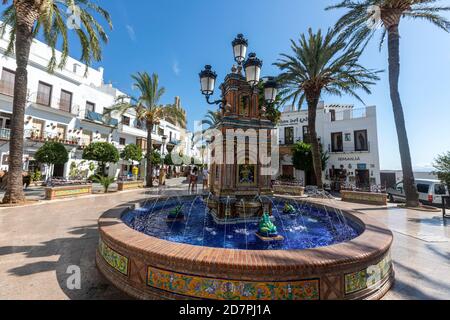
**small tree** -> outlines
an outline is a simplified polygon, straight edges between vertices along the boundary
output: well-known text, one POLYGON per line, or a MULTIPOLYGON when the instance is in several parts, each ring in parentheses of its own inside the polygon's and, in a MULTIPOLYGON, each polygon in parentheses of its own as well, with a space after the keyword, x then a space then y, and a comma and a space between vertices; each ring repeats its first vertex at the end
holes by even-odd
POLYGON ((161 163, 161 155, 157 150, 153 150, 153 151, 150 155, 150 160, 152 165, 155 166, 160 165, 161 163))
POLYGON ((438 177, 443 183, 447 184, 447 185, 450 190, 450 151, 445 154, 438 156, 438 157, 433 165, 435 169, 435 173, 438 177))
POLYGON ((67 151, 63 144, 56 142, 46 142, 36 153, 35 158, 37 162, 47 165, 49 168, 47 180, 51 180, 51 177, 53 170, 54 165, 63 165, 68 162, 69 156, 67 151))
MULTIPOLYGON (((314 167, 313 162, 312 149, 311 145, 304 142, 299 142, 294 145, 293 151, 293 164, 295 169, 300 170, 305 172, 305 176, 309 175, 314 173, 314 167)), ((324 153, 322 145, 320 145, 320 151, 322 168, 326 168, 327 163, 329 159, 328 153, 324 153)))
POLYGON ((134 144, 128 144, 121 153, 120 155, 121 159, 128 162, 132 164, 135 161, 140 163, 141 162, 143 158, 143 154, 142 149, 138 146, 134 144))
POLYGON ((116 147, 109 143, 105 142, 96 142, 92 143, 85 148, 83 152, 83 159, 91 161, 97 161, 99 165, 101 175, 105 175, 106 167, 107 163, 117 163, 119 160, 119 153, 116 147))

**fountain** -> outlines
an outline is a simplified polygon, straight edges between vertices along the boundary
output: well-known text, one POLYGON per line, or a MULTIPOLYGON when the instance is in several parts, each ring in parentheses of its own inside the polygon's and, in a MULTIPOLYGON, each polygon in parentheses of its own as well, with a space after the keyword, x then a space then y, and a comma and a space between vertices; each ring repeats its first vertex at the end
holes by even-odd
MULTIPOLYGON (((210 102, 216 76, 208 65, 201 74, 202 90, 210 104, 221 104, 222 120, 216 129, 226 138, 211 140, 213 161, 210 167, 210 192, 206 195, 163 197, 145 201, 126 209, 113 210, 104 214, 99 220, 100 242, 97 254, 97 264, 103 275, 119 288, 134 297, 142 299, 312 300, 345 299, 379 299, 388 291, 395 279, 390 253, 393 236, 382 224, 356 212, 346 210, 328 194, 314 190, 310 192, 308 199, 272 195, 270 175, 263 175, 264 166, 259 157, 265 142, 271 150, 270 133, 267 141, 260 141, 261 133, 273 129, 273 124, 267 119, 259 105, 258 90, 252 80, 258 83, 261 63, 252 53, 244 66, 246 77, 241 73, 247 42, 240 34, 232 44, 239 67, 234 67, 222 85, 222 100, 210 102), (230 131, 252 129, 256 138, 240 141, 226 134, 230 131), (251 143, 256 147, 256 157, 248 156, 251 143), (239 151, 239 143, 244 145, 243 151, 239 151), (221 148, 226 148, 222 154, 216 151, 221 148)), ((273 83, 266 86, 266 101, 277 94, 273 83)))

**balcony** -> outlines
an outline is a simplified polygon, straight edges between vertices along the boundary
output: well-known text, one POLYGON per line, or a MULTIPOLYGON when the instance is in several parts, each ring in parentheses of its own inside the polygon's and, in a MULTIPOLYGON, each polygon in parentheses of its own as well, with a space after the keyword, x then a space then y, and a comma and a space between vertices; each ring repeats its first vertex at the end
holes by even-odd
POLYGON ((11 130, 9 129, 4 128, 0 129, 0 141, 9 141, 10 139, 11 134, 11 130))
POLYGON ((92 122, 110 127, 115 127, 119 124, 118 120, 113 118, 105 117, 101 114, 93 111, 86 110, 85 119, 83 119, 92 122))
POLYGON ((39 130, 25 130, 24 135, 26 140, 36 143, 44 143, 50 141, 60 142, 61 143, 65 145, 75 146, 79 144, 79 139, 71 139, 66 135, 67 136, 63 136, 56 134, 52 134, 44 132, 40 132, 39 130))
POLYGON ((133 136, 140 137, 144 138, 147 137, 147 132, 143 129, 139 128, 135 126, 130 125, 126 125, 122 123, 122 124, 119 125, 119 132, 124 134, 128 134, 133 136))
POLYGON ((356 146, 345 146, 341 148, 336 148, 331 145, 328 145, 328 152, 332 154, 347 153, 369 153, 371 148, 370 147, 370 143, 368 142, 367 148, 362 148, 358 149, 354 147, 356 146))

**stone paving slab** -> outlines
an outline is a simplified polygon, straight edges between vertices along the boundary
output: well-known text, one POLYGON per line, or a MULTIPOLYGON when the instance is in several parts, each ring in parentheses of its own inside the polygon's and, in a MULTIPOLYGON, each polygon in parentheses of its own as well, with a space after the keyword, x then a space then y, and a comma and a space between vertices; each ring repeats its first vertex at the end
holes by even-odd
MULTIPOLYGON (((0 299, 129 299, 116 289, 101 276, 95 265, 95 250, 98 243, 97 220, 105 211, 121 206, 125 207, 130 204, 162 193, 179 195, 186 192, 187 185, 178 185, 174 182, 162 190, 138 190, 108 195, 92 196, 52 202, 44 202, 29 207, 0 209, 0 299), (72 265, 80 266, 81 272, 81 290, 71 290, 67 288, 67 281, 71 275, 67 273, 67 268, 72 265)), ((400 209, 393 207, 386 208, 353 204, 344 204, 349 208, 356 209, 365 215, 369 215, 388 225, 394 232, 395 239, 392 253, 396 270, 396 283, 393 289, 386 295, 385 299, 450 299, 450 220, 446 226, 439 214, 400 209)))

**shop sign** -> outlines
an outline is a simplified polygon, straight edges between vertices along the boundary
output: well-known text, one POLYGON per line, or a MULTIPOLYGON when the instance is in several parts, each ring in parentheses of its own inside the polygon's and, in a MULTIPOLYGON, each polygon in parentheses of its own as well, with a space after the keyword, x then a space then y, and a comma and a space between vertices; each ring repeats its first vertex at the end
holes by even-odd
POLYGON ((280 124, 279 125, 280 127, 293 126, 300 124, 307 124, 308 122, 308 117, 303 118, 297 117, 298 118, 287 120, 281 120, 280 124))

